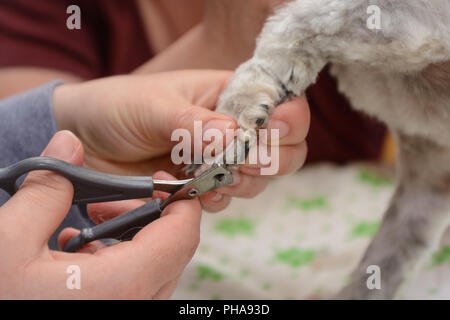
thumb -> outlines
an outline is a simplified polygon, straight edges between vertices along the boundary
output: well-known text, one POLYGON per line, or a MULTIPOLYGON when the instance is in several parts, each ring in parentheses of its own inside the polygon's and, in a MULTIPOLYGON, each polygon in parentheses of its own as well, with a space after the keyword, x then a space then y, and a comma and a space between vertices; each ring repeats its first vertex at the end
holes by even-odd
POLYGON ((166 127, 167 141, 170 141, 177 146, 172 149, 172 156, 181 157, 184 164, 188 164, 186 157, 191 158, 189 155, 184 153, 190 150, 197 156, 201 155, 205 147, 210 144, 214 148, 218 147, 223 148, 227 143, 231 142, 237 128, 237 122, 233 119, 229 117, 198 106, 192 106, 173 116, 174 121, 169 121, 169 125, 166 127))
MULTIPOLYGON (((7 203, 6 212, 12 213, 12 234, 19 236, 22 242, 29 243, 31 247, 36 246, 41 247, 46 244, 51 235, 56 229, 68 212, 72 202, 73 194, 73 187, 70 181, 59 175, 53 172, 45 171, 36 171, 29 174, 16 194, 7 203)), ((83 150, 82 145, 78 138, 69 131, 61 131, 54 136, 47 147, 42 154, 42 156, 52 157, 77 165, 82 164, 83 154, 83 150)))

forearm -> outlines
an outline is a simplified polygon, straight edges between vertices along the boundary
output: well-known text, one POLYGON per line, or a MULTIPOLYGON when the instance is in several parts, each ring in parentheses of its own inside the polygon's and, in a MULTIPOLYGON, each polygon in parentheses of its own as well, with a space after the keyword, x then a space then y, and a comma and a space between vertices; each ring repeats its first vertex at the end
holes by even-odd
POLYGON ((81 78, 73 74, 67 72, 51 69, 26 66, 20 67, 9 67, 0 69, 0 99, 3 99, 25 91, 42 85, 56 79, 60 79, 66 82, 74 82, 81 81, 81 78))
POLYGON ((236 68, 242 61, 220 48, 220 46, 208 39, 203 29, 203 25, 199 24, 188 32, 182 37, 161 53, 134 71, 134 73, 154 73, 158 72, 188 69, 216 69, 231 70, 236 68))

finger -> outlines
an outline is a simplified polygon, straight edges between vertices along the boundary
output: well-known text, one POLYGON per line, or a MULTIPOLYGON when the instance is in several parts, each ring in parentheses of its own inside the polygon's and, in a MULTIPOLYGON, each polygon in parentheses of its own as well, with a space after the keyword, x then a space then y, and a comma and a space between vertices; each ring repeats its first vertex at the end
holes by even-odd
MULTIPOLYGON (((71 239, 79 234, 80 232, 79 230, 71 228, 64 228, 58 236, 58 246, 61 251, 64 247, 67 242, 71 239)), ((100 241, 94 241, 85 245, 76 252, 81 253, 88 253, 92 254, 103 248, 107 247, 107 245, 100 241)))
POLYGON ((231 142, 230 137, 234 136, 234 132, 237 127, 237 122, 233 119, 225 115, 211 111, 202 107, 194 106, 184 107, 186 108, 170 109, 171 113, 167 120, 163 130, 167 141, 174 141, 175 144, 188 141, 188 147, 193 146, 193 152, 202 152, 202 149, 211 143, 219 144, 217 139, 221 139, 222 146, 225 146, 227 142, 231 142), (194 146, 199 146, 201 150, 196 150, 194 146), (190 137, 185 137, 187 132, 190 137))
MULTIPOLYGON (((266 176, 281 176, 289 174, 296 171, 303 166, 305 162, 307 154, 307 145, 306 141, 294 146, 283 146, 279 148, 279 154, 278 159, 274 158, 270 161, 272 162, 268 165, 264 166, 264 168, 271 168, 270 173, 266 176)), ((257 176, 264 175, 261 165, 244 165, 239 167, 239 171, 242 173, 253 176, 257 176)))
MULTIPOLYGON (((305 98, 297 97, 277 107, 271 117, 267 128, 269 136, 270 136, 271 129, 276 129, 279 133, 279 141, 274 144, 282 145, 294 145, 302 142, 305 140, 309 130, 310 124, 310 115, 309 106, 305 98)), ((271 144, 269 139, 269 144, 271 144)))
POLYGON ((92 168, 101 168, 101 171, 121 175, 131 175, 129 174, 144 176, 150 176, 154 175, 158 171, 163 171, 168 172, 175 176, 182 173, 183 165, 177 166, 172 163, 170 155, 171 154, 144 160, 137 162, 124 162, 112 163, 108 161, 101 159, 94 158, 90 158, 84 161, 84 166, 92 168))
POLYGON ((247 175, 242 173, 238 171, 233 171, 233 176, 234 184, 220 189, 219 188, 218 192, 232 197, 247 198, 252 198, 256 196, 262 192, 267 187, 269 180, 267 177, 253 176, 247 175))
MULTIPOLYGON (((163 171, 158 171, 152 176, 153 180, 161 180, 172 181, 177 180, 175 177, 167 172, 163 171)), ((170 193, 163 192, 158 190, 155 190, 153 194, 153 198, 159 198, 163 200, 165 200, 169 195, 170 197, 170 193)), ((166 215, 169 212, 163 211, 161 215, 162 216, 166 215)))
MULTIPOLYGON (((88 204, 87 208, 89 217, 96 223, 102 223, 134 209, 145 204, 145 201, 134 199, 130 200, 118 201, 109 202, 88 204)), ((152 178, 156 180, 166 180, 168 181, 175 180, 177 179, 165 171, 159 171, 154 174, 152 178)), ((153 198, 160 198, 165 199, 169 194, 159 191, 155 191, 153 194, 153 198)))
POLYGON ((205 194, 200 197, 200 199, 203 209, 208 212, 213 213, 221 211, 225 209, 230 203, 232 199, 232 197, 228 195, 224 194, 219 191, 213 191, 205 194))
POLYGON ((145 204, 145 202, 141 200, 134 199, 132 200, 128 200, 111 202, 97 203, 89 204, 87 207, 88 214, 92 221, 98 224, 102 223, 134 209, 145 204))
MULTIPOLYGON (((96 253, 105 263, 117 264, 117 260, 122 263, 116 267, 115 273, 123 273, 126 281, 138 278, 149 286, 155 288, 160 288, 166 283, 180 274, 192 257, 199 243, 200 229, 201 206, 198 200, 185 200, 172 203, 165 210, 166 214, 159 219, 148 225, 137 234, 132 241, 124 242, 96 253)), ((105 277, 109 276, 106 271, 105 277)))
MULTIPOLYGON (((60 224, 66 215, 72 203, 73 193, 73 187, 70 181, 53 172, 45 171, 37 171, 29 174, 23 184, 15 195, 5 205, 5 212, 10 212, 11 216, 10 232, 21 237, 22 241, 29 243, 32 247, 39 246, 46 244, 51 235, 60 224)), ((42 155, 59 159, 77 165, 81 165, 83 157, 83 150, 81 142, 73 134, 68 131, 61 131, 56 134, 42 154, 42 155)))

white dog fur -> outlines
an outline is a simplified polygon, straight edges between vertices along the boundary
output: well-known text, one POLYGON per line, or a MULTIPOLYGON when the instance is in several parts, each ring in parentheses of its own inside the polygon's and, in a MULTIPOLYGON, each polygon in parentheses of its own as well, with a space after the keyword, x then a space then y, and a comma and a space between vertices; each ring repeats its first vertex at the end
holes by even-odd
POLYGON ((236 117, 241 128, 257 128, 265 125, 270 114, 276 106, 293 95, 300 95, 315 81, 318 74, 327 63, 332 63, 332 71, 338 80, 340 90, 348 96, 354 107, 376 117, 387 124, 396 137, 399 145, 398 174, 399 183, 381 226, 360 263, 355 270, 348 285, 338 294, 337 298, 366 299, 387 299, 396 298, 407 277, 416 270, 420 262, 437 243, 450 221, 450 4, 450 0, 295 0, 285 4, 267 21, 258 39, 254 57, 240 66, 220 99, 217 111, 236 117), (381 271, 381 289, 368 290, 366 283, 368 275, 366 271, 369 265, 378 265, 381 271), (377 5, 381 11, 381 29, 367 28, 367 7, 377 5))

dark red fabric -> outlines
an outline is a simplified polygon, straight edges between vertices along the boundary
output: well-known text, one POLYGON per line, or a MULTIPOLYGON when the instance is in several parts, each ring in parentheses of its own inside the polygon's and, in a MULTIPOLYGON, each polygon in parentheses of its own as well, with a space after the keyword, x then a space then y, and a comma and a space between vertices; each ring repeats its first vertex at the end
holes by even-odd
POLYGON ((0 66, 26 65, 53 68, 70 72, 88 79, 117 74, 127 73, 136 68, 151 57, 144 29, 135 2, 130 0, 0 0, 0 66), (67 7, 73 4, 78 5, 81 9, 81 30, 69 30, 66 26, 66 21, 69 16, 66 12, 67 7))
POLYGON ((309 134, 307 139, 308 143, 308 155, 307 162, 330 161, 341 163, 357 160, 376 160, 380 157, 384 140, 386 135, 386 129, 384 125, 372 118, 351 108, 350 104, 346 97, 338 92, 336 79, 330 75, 328 66, 321 72, 315 85, 311 86, 307 91, 307 95, 311 111, 311 125, 309 134))
MULTIPOLYGON (((67 71, 87 79, 119 74, 128 73, 151 58, 151 54, 141 18, 134 0, 0 0, 0 67, 21 65, 51 68, 67 71), (82 30, 70 30, 66 29, 67 6, 77 4, 81 8, 82 30)), ((307 140, 309 149, 308 162, 331 161, 342 163, 352 160, 375 159, 379 157, 386 130, 382 125, 351 109, 348 102, 337 90, 336 82, 325 69, 320 75, 317 83, 308 90, 307 94, 311 107, 311 130, 307 140)))

